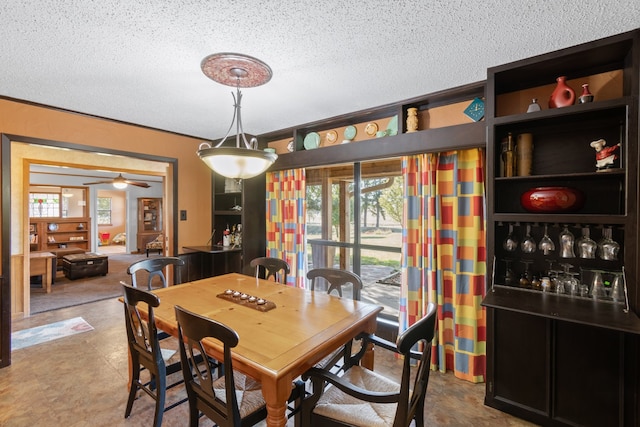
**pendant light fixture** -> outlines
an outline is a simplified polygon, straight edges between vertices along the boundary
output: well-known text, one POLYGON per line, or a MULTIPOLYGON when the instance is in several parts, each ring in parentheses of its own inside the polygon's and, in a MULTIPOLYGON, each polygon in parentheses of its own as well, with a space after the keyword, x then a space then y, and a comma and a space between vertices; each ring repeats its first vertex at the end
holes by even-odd
POLYGON ((215 172, 228 178, 245 179, 253 177, 263 173, 274 163, 278 156, 272 151, 263 151, 258 149, 257 138, 252 138, 248 141, 243 129, 241 117, 241 104, 242 94, 239 88, 256 87, 266 83, 272 78, 272 70, 267 64, 255 58, 246 55, 234 53, 217 53, 205 57, 200 64, 204 74, 211 79, 219 83, 236 88, 236 93, 231 92, 234 100, 234 115, 228 131, 224 138, 214 146, 209 143, 202 143, 197 152, 198 156, 215 172), (226 141, 234 127, 235 122, 235 147, 223 147, 224 142, 226 141))

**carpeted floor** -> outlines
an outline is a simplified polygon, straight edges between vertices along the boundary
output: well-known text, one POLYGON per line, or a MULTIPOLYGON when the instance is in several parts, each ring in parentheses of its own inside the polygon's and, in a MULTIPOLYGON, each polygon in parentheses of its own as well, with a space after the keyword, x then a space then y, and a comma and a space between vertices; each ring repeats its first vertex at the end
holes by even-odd
POLYGON ((59 274, 56 278, 50 294, 31 292, 31 314, 84 304, 90 302, 117 297, 122 294, 120 280, 130 283, 130 279, 125 269, 132 263, 147 257, 143 254, 108 254, 108 275, 71 280, 59 274))

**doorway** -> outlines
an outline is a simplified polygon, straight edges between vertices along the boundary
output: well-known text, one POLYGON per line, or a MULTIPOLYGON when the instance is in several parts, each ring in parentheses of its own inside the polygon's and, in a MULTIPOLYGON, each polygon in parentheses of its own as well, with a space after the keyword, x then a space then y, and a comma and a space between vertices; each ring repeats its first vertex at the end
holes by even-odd
MULTIPOLYGON (((126 173, 127 178, 146 183, 148 187, 142 188, 135 186, 119 189, 114 188, 110 180, 121 171, 94 170, 49 164, 31 163, 29 169, 29 189, 37 188, 43 191, 48 187, 42 183, 68 187, 79 186, 87 196, 80 199, 57 197, 55 201, 87 204, 82 211, 89 229, 89 243, 81 242, 82 249, 77 248, 78 242, 57 241, 53 244, 44 242, 44 250, 56 254, 56 270, 52 275, 51 293, 34 292, 33 283, 29 293, 29 314, 33 314, 86 303, 119 296, 121 292, 120 281, 127 281, 126 268, 132 263, 140 259, 135 241, 137 212, 137 202, 141 196, 153 196, 164 197, 164 177, 140 174, 126 173), (90 277, 69 279, 63 271, 63 255, 72 247, 80 253, 92 253, 107 257, 108 271, 106 276, 98 275, 90 277), (101 184, 90 184, 97 180, 101 184), (127 239, 132 235, 134 239, 127 239)), ((53 224, 63 220, 51 216, 58 212, 54 210, 43 219, 53 224)), ((30 221, 28 212, 26 221, 30 221)))
MULTIPOLYGON (((29 222, 27 206, 31 165, 56 167, 60 180, 80 180, 79 184, 96 181, 95 175, 107 174, 112 177, 120 173, 136 175, 144 174, 146 178, 156 179, 160 197, 173 200, 174 182, 171 186, 164 177, 175 176, 172 171, 175 166, 175 159, 155 158, 148 159, 135 157, 135 153, 125 153, 100 155, 92 151, 79 150, 59 147, 55 141, 38 141, 45 145, 37 146, 32 143, 25 143, 18 141, 10 141, 11 157, 22 161, 11 161, 11 204, 19 208, 12 211, 10 219, 14 232, 10 232, 12 242, 11 247, 12 259, 16 259, 17 253, 29 254, 28 233, 29 222), (78 177, 71 173, 75 168, 86 175, 94 174, 94 178, 78 177), (19 229, 22 233, 16 234, 19 229)), ((22 256, 23 262, 14 266, 11 290, 13 294, 14 307, 12 315, 30 316, 31 296, 29 281, 29 257, 22 256)), ((137 197, 147 195, 138 191, 145 189, 133 186, 128 190, 127 211, 130 217, 135 218, 137 214, 137 197)), ((110 184, 89 186, 89 198, 87 202, 90 206, 89 213, 90 218, 96 218, 95 204, 99 187, 112 188, 110 184)), ((92 221, 90 238, 92 243, 91 250, 95 251, 98 247, 96 244, 98 237, 97 225, 92 221)), ((127 221, 127 234, 136 236, 135 229, 137 225, 135 221, 127 221)), ((166 234, 173 237, 176 222, 168 220, 166 234)), ((51 174, 46 179, 51 183, 51 174)), ((173 214, 166 217, 173 220, 173 214)), ((7 158, 3 154, 3 161, 7 158)))

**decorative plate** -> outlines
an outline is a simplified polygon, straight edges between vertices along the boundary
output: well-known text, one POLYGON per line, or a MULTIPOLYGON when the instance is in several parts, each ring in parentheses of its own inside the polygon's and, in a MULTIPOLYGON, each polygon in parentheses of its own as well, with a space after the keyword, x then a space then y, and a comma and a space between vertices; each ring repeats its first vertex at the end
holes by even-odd
POLYGON ((344 131, 344 138, 347 140, 353 140, 355 137, 357 133, 357 130, 355 126, 351 125, 349 126, 347 126, 344 131))
POLYGON ((365 133, 370 137, 371 137, 375 136, 378 130, 378 126, 375 122, 371 122, 367 124, 365 128, 365 133))
POLYGON ((337 141, 338 135, 336 131, 334 130, 332 130, 327 132, 326 137, 327 142, 331 144, 335 143, 337 141))
POLYGON ((319 134, 315 132, 311 132, 305 136, 304 141, 304 148, 308 150, 318 148, 321 139, 319 134))
POLYGON ((289 152, 293 152, 294 150, 294 142, 292 139, 287 145, 287 149, 289 152))
POLYGON ((398 131, 398 117, 399 116, 395 115, 389 121, 387 128, 386 127, 387 132, 385 133, 389 136, 392 136, 397 135, 398 131))
POLYGON ((49 223, 48 226, 48 230, 54 232, 58 230, 58 224, 56 223, 49 223))

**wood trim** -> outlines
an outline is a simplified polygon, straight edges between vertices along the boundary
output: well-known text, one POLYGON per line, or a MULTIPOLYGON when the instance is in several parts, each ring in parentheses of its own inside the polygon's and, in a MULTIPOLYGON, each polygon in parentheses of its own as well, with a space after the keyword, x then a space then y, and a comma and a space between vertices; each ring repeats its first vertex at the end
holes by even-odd
POLYGON ((9 209, 11 197, 11 172, 10 168, 11 160, 11 140, 3 133, 0 137, 1 141, 1 163, 2 167, 1 178, 0 202, 2 206, 1 214, 2 218, 2 222, 0 244, 1 257, 0 296, 0 367, 5 367, 10 365, 11 361, 11 351, 10 347, 11 329, 11 261, 10 253, 11 247, 10 241, 11 215, 11 210, 9 209))

